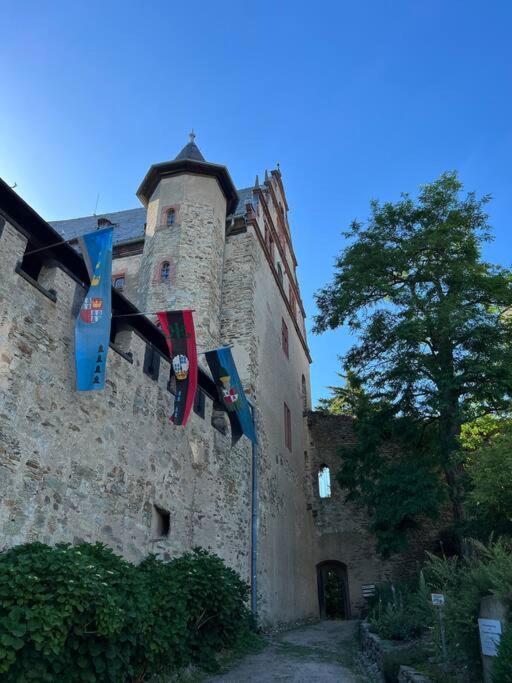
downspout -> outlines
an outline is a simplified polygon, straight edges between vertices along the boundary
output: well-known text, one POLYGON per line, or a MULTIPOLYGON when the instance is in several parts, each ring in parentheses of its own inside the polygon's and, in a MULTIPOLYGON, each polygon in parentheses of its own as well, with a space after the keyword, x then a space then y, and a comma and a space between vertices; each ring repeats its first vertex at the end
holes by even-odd
MULTIPOLYGON (((251 508, 251 611, 255 619, 257 619, 257 553, 258 531, 258 473, 257 468, 258 462, 257 441, 252 443, 251 477, 252 481, 251 508)), ((255 434, 257 434, 256 427, 256 412, 254 404, 250 403, 252 420, 255 434)))

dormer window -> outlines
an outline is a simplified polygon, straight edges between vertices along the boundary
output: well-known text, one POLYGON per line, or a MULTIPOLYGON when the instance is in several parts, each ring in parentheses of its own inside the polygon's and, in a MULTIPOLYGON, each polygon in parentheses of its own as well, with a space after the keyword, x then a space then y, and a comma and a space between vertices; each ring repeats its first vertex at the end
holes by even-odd
POLYGON ((169 280, 170 276, 170 263, 169 261, 165 261, 161 263, 160 272, 160 280, 165 281, 169 280))
POLYGON ((173 208, 169 208, 167 212, 166 223, 167 226, 170 227, 174 225, 175 221, 175 209, 173 208))

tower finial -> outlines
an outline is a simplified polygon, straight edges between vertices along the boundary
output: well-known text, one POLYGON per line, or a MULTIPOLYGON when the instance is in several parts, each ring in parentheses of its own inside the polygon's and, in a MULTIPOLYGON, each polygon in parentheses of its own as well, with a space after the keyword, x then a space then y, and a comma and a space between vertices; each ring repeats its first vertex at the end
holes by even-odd
POLYGON ((190 143, 194 143, 194 142, 196 135, 193 128, 189 134, 189 139, 190 143))

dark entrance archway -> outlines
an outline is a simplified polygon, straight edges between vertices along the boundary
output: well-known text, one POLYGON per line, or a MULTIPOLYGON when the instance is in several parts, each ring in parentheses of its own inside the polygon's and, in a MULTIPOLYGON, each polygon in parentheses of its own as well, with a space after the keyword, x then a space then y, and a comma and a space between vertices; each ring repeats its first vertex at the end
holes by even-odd
POLYGON ((350 604, 348 586, 348 579, 347 568, 344 563, 336 561, 325 561, 317 565, 317 577, 320 614, 321 618, 334 619, 350 619, 350 604))

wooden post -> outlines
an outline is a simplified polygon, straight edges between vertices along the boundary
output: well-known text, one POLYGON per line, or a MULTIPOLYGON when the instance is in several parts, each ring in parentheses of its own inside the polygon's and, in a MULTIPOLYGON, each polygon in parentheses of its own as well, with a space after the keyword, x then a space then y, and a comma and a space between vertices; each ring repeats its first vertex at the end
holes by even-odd
POLYGON ((487 596, 481 599, 479 618, 480 642, 483 672, 483 679, 484 683, 492 683, 492 668, 495 657, 495 651, 507 622, 507 609, 504 603, 494 596, 487 596))

